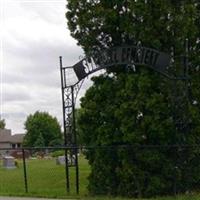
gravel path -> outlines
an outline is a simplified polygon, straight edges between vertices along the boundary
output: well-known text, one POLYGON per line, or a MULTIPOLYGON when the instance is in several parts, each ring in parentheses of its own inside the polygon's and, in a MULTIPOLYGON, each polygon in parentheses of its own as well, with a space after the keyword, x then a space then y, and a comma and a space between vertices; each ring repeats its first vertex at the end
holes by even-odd
MULTIPOLYGON (((42 198, 38 198, 24 197, 0 197, 0 200, 62 200, 60 199, 54 199, 42 198)), ((67 200, 69 200, 68 198, 67 200)))

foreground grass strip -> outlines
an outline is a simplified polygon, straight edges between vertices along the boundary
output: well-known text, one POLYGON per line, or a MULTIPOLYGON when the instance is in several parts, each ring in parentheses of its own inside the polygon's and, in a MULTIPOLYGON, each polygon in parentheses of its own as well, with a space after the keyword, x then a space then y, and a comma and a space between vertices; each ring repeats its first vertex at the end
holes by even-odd
POLYGON ((145 199, 131 198, 115 197, 117 198, 111 197, 100 196, 98 197, 80 197, 81 200, 200 200, 200 195, 196 194, 197 195, 181 195, 174 197, 176 196, 172 197, 161 197, 153 198, 145 199))

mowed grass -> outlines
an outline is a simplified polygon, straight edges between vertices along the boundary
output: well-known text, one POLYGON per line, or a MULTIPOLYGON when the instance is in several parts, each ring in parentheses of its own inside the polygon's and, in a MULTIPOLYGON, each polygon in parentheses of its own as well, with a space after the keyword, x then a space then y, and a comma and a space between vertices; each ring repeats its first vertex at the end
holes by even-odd
MULTIPOLYGON (((23 169, 23 165, 21 160, 18 161, 19 167, 15 169, 4 169, 0 164, 0 196, 30 196, 39 197, 60 198, 71 199, 94 200, 130 200, 130 198, 125 198, 115 197, 117 198, 101 196, 97 197, 91 197, 88 195, 87 188, 88 182, 87 178, 90 172, 90 168, 86 159, 82 156, 80 156, 79 159, 80 188, 80 194, 76 196, 75 183, 75 168, 70 168, 70 191, 69 195, 66 191, 65 168, 63 165, 56 165, 55 159, 46 160, 44 159, 26 160, 27 166, 28 192, 28 193, 25 192, 24 181, 23 169)), ((193 195, 185 195, 173 197, 161 197, 149 199, 147 200, 200 200, 200 195, 197 194, 193 195)))
MULTIPOLYGON (((75 168, 73 167, 70 168, 70 191, 69 195, 66 191, 65 167, 62 165, 57 165, 55 159, 46 160, 44 159, 33 159, 35 160, 28 159, 27 161, 26 159, 27 171, 28 189, 28 193, 25 192, 24 176, 23 165, 22 160, 18 160, 19 167, 15 169, 4 169, 0 164, 0 195, 19 196, 30 196, 53 197, 57 197, 61 198, 72 197, 77 197, 76 193, 75 182, 75 168)), ((86 158, 85 160, 83 156, 79 156, 79 164, 80 186, 80 195, 83 196, 87 195, 87 188, 88 182, 87 178, 90 172, 90 168, 88 164, 86 158)))

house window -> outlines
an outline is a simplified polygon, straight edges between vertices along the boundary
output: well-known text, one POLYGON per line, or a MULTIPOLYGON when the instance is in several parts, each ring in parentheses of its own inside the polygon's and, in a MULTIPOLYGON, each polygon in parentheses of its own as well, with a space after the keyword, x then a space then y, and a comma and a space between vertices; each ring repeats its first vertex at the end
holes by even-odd
POLYGON ((12 148, 15 149, 16 147, 16 145, 14 144, 12 144, 12 148))
POLYGON ((17 148, 20 148, 21 146, 21 144, 19 143, 17 143, 17 148))

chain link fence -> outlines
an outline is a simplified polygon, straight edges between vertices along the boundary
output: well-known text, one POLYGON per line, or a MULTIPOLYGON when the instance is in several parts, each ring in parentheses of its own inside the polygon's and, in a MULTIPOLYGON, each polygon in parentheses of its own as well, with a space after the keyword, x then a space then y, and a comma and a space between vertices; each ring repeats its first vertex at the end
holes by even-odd
MULTIPOLYGON (((177 145, 161 146, 157 145, 147 146, 134 146, 122 145, 120 146, 110 146, 84 147, 78 148, 79 190, 79 195, 84 195, 88 194, 88 177, 91 172, 91 168, 86 157, 90 159, 93 155, 93 160, 102 156, 102 160, 106 163, 109 169, 109 162, 112 163, 111 159, 117 159, 120 167, 126 166, 133 167, 136 173, 134 175, 139 186, 135 189, 131 182, 129 183, 134 193, 139 193, 131 196, 144 197, 143 193, 147 192, 147 187, 150 197, 159 194, 159 192, 154 193, 154 189, 160 190, 161 195, 177 195, 200 194, 200 146, 183 146, 177 145), (148 185, 151 184, 158 185, 153 189, 148 185)), ((62 147, 50 148, 45 147, 41 148, 0 149, 0 195, 23 195, 26 193, 37 196, 60 197, 64 197, 68 195, 76 195, 76 171, 74 166, 75 158, 71 153, 75 148, 66 148, 62 147), (70 193, 67 189, 66 173, 68 169, 70 193), (66 168, 66 159, 68 166, 66 168)), ((125 177, 127 181, 134 180, 129 177, 133 175, 127 171, 125 169, 121 175, 122 179, 121 187, 122 191, 125 177)))

